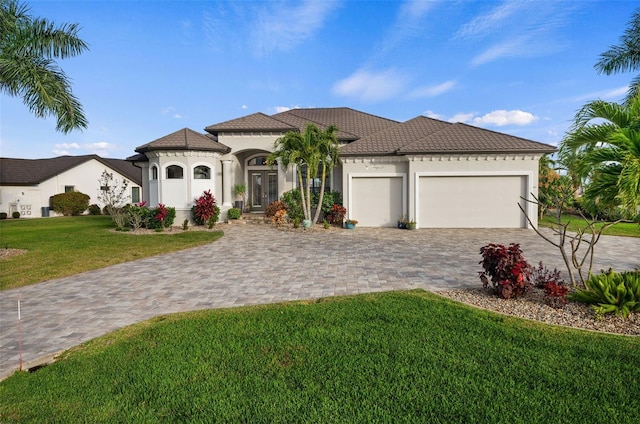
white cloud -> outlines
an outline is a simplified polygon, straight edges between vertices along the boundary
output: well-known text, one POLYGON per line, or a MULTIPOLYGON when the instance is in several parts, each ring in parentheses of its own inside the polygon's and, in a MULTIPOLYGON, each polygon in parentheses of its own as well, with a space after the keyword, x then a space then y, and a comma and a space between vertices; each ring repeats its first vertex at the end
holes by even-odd
POLYGON ((439 114, 434 112, 430 110, 424 111, 422 115, 431 118, 441 120, 445 119, 444 115, 439 114))
POLYGON ((430 27, 424 20, 427 14, 434 6, 437 2, 421 0, 407 0, 400 7, 393 23, 389 27, 380 45, 376 50, 376 56, 381 57, 390 52, 403 43, 406 39, 418 36, 426 31, 430 27))
POLYGON ((406 77, 393 69, 377 72, 372 72, 364 70, 358 70, 350 76, 335 83, 332 89, 333 93, 340 96, 355 98, 367 102, 376 102, 388 99, 398 94, 404 89, 406 82, 406 77))
POLYGON ((52 152, 57 156, 65 156, 70 155, 69 151, 63 150, 53 149, 52 152))
POLYGON ((481 124, 500 126, 498 127, 509 125, 528 125, 539 119, 539 118, 532 114, 532 113, 519 110, 496 110, 486 114, 481 117, 477 117, 472 120, 476 124, 481 124))
POLYGON ((276 2, 266 2, 258 12, 253 23, 253 38, 258 56, 268 54, 275 50, 288 51, 296 47, 315 34, 322 26, 331 13, 339 4, 335 1, 326 1, 306 0, 299 4, 276 2))
POLYGON ((479 15, 475 17, 469 22, 463 25, 454 36, 456 38, 465 38, 483 36, 487 33, 494 31, 496 27, 505 21, 525 5, 525 2, 508 1, 491 10, 490 12, 479 15))
POLYGON ((175 114, 174 113, 173 118, 178 119, 182 119, 183 117, 183 116, 179 114, 175 114))
POLYGON ((434 97, 444 93, 452 89, 457 85, 457 81, 450 80, 437 85, 422 87, 416 89, 411 92, 409 96, 413 98, 434 97))
POLYGON ((578 101, 589 101, 597 99, 604 100, 612 101, 616 101, 622 98, 627 94, 629 88, 628 84, 624 86, 608 90, 604 90, 590 93, 582 95, 571 100, 578 101))
MULTIPOLYGON (((80 145, 74 142, 75 143, 63 143, 55 144, 56 149, 66 149, 64 150, 71 149, 80 149, 80 145)), ((64 154, 69 154, 67 153, 66 153, 64 154)))
POLYGON ((453 123, 459 122, 464 123, 469 122, 474 118, 475 114, 476 113, 458 113, 453 116, 446 121, 453 123))
POLYGON ((513 57, 526 54, 527 44, 524 38, 518 38, 495 45, 487 49, 472 59, 471 64, 474 66, 478 66, 498 59, 504 57, 513 57))
POLYGON ((241 107, 242 110, 245 110, 249 107, 247 105, 243 104, 241 107))
POLYGON ((116 146, 110 143, 106 142, 95 142, 93 143, 88 143, 83 145, 82 148, 87 151, 93 154, 103 157, 110 157, 110 151, 116 150, 116 146))
POLYGON ((291 108, 283 106, 276 106, 275 109, 277 113, 285 112, 291 110, 291 108))

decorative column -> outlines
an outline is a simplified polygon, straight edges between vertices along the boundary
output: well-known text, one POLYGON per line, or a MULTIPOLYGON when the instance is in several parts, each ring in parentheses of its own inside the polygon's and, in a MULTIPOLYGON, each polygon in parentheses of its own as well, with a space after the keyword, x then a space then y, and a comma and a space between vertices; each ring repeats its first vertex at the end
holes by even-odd
POLYGON ((223 201, 222 206, 233 207, 232 200, 231 174, 231 168, 232 160, 222 160, 222 169, 223 191, 223 201))

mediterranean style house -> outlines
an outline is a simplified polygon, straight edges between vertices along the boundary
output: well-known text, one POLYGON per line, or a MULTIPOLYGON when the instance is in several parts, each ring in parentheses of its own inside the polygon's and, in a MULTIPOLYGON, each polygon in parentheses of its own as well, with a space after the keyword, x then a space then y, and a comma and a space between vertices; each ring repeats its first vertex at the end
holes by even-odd
POLYGON ((140 168, 136 167, 131 163, 120 159, 110 159, 102 158, 96 155, 87 155, 83 156, 63 156, 45 159, 26 159, 0 158, 0 212, 6 212, 10 218, 13 212, 19 212, 21 217, 31 218, 57 215, 51 208, 51 198, 56 194, 72 191, 78 191, 90 196, 90 204, 97 204, 101 207, 105 207, 98 199, 100 192, 99 180, 104 171, 113 174, 114 178, 120 182, 128 181, 128 199, 134 203, 140 201, 142 197, 142 181, 140 168))
MULTIPOLYGON (((342 107, 294 109, 272 115, 257 113, 208 126, 204 134, 185 128, 136 148, 137 154, 127 159, 142 169, 142 197, 152 206, 162 203, 176 208, 176 222, 189 218, 194 199, 210 189, 222 210, 222 220, 234 203, 233 186, 245 183, 248 189, 245 204, 250 212, 261 212, 283 193, 296 187, 295 170, 267 165, 266 158, 274 147, 274 142, 288 131, 303 131, 307 123, 312 123, 323 129, 332 124, 339 128, 340 164, 327 178, 326 189, 340 191, 349 218, 358 220, 360 226, 375 227, 395 226, 398 218, 404 216, 416 222, 418 228, 528 228, 528 223, 518 205, 527 212, 533 223, 537 226, 537 206, 529 202, 537 193, 539 157, 556 150, 553 146, 460 123, 450 123, 422 116, 401 122, 342 107)), ((321 182, 317 180, 311 183, 317 191, 321 182)))

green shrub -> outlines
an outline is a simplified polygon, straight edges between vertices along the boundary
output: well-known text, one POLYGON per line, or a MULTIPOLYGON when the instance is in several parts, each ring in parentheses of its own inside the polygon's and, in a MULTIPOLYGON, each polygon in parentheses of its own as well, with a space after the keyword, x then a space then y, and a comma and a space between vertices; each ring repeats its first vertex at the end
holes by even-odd
POLYGON ((73 192, 60 193, 53 196, 53 208, 55 212, 63 214, 65 216, 74 216, 82 214, 89 206, 90 196, 80 192, 72 191, 73 192))
POLYGON ((240 218, 241 214, 241 212, 239 208, 230 208, 228 211, 227 215, 228 219, 236 220, 240 218))
POLYGON ((5 220, 3 219, 7 219, 8 215, 6 212, 1 212, 0 215, 0 219, 5 220))
POLYGON ((598 274, 592 275, 585 282, 586 289, 579 289, 567 297, 571 300, 592 305, 597 316, 602 316, 608 313, 614 313, 617 315, 621 315, 626 318, 632 312, 640 311, 640 270, 617 273, 611 270, 598 274))
POLYGON ((134 230, 145 227, 147 227, 150 219, 150 210, 146 206, 146 202, 144 201, 137 204, 131 205, 127 205, 124 210, 128 223, 131 227, 134 230))
POLYGON ((281 201, 286 205, 288 212, 289 217, 294 220, 298 218, 300 221, 304 219, 304 215, 302 205, 300 190, 298 189, 294 189, 284 193, 281 197, 281 201))
POLYGON ((96 204, 93 204, 89 206, 88 210, 90 215, 101 215, 102 213, 102 211, 100 207, 96 204))
POLYGON ((17 219, 21 217, 20 212, 16 211, 15 210, 12 214, 12 218, 17 219))
POLYGON ((149 210, 149 218, 147 224, 147 228, 154 229, 161 232, 163 228, 167 228, 173 225, 176 215, 176 211, 174 207, 167 207, 163 204, 159 204, 156 208, 149 210))

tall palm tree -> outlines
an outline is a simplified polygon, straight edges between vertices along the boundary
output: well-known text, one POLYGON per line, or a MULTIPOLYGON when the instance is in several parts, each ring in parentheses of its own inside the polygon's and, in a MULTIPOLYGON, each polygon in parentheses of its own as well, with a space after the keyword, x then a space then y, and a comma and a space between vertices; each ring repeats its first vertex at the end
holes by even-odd
MULTIPOLYGON (((623 72, 640 70, 640 8, 634 12, 622 37, 620 45, 611 46, 609 50, 601 54, 600 58, 595 67, 598 72, 608 75, 623 72)), ((640 74, 632 80, 625 102, 629 103, 639 94, 640 74)))
POLYGON ((301 193, 302 206, 305 219, 314 222, 318 220, 324 193, 324 181, 326 177, 326 172, 338 164, 338 143, 335 133, 338 128, 331 124, 324 132, 315 125, 308 122, 303 133, 295 131, 289 131, 283 136, 277 139, 274 145, 274 150, 269 156, 267 162, 273 165, 277 160, 286 171, 290 166, 295 166, 301 193), (312 221, 311 196, 311 182, 318 177, 322 168, 322 180, 319 201, 315 216, 312 221), (304 178, 302 172, 306 168, 306 179, 304 178))
POLYGON ((58 58, 62 59, 79 55, 89 46, 76 35, 79 29, 78 24, 64 24, 58 27, 45 19, 31 17, 27 6, 15 0, 0 0, 0 91, 12 96, 20 97, 32 113, 41 118, 53 115, 57 120, 57 130, 67 133, 74 129, 87 128, 87 123, 81 105, 72 92, 70 83, 66 75, 53 59, 58 58))
POLYGON ((619 206, 626 217, 636 217, 640 203, 640 97, 635 97, 630 103, 621 104, 599 100, 588 103, 577 113, 572 128, 562 141, 561 152, 569 150, 579 153, 578 170, 588 177, 588 184, 584 194, 587 199, 607 207, 619 206))

